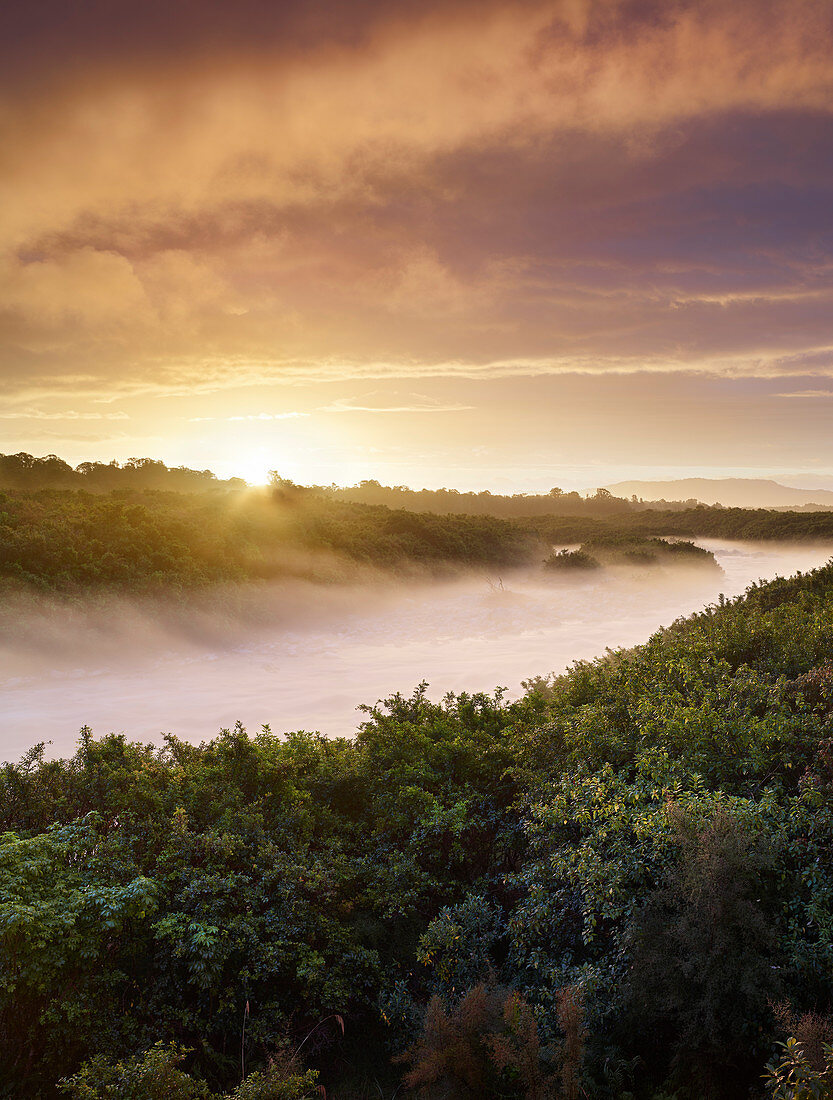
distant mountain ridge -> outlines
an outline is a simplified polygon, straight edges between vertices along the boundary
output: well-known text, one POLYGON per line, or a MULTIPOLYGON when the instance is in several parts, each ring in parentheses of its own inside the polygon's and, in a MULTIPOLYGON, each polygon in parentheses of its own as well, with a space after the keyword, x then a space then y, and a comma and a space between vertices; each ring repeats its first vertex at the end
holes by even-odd
POLYGON ((695 499, 707 505, 718 503, 728 507, 767 508, 802 507, 812 504, 828 507, 833 507, 833 491, 822 489, 802 489, 789 487, 769 479, 726 478, 722 479, 690 478, 660 481, 625 481, 605 486, 615 496, 629 498, 634 495, 646 501, 695 499))

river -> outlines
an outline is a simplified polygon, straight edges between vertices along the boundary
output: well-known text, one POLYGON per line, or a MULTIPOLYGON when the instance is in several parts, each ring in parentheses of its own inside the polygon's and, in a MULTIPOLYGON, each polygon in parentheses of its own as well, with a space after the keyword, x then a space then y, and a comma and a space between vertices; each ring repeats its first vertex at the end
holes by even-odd
POLYGON ((388 584, 332 589, 299 584, 271 586, 256 593, 257 612, 214 614, 210 608, 160 621, 134 605, 112 604, 79 621, 77 610, 63 622, 59 613, 0 645, 0 759, 15 759, 36 741, 48 741, 50 755, 71 754, 81 726, 88 724, 96 735, 121 731, 133 739, 159 741, 163 731, 197 742, 240 720, 252 731, 267 722, 275 732, 304 729, 332 736, 352 734, 362 717, 355 708, 398 692, 408 693, 424 678, 434 699, 449 691, 488 691, 503 685, 516 698, 525 679, 563 670, 576 660, 593 658, 610 648, 639 644, 658 628, 725 595, 739 595, 751 582, 810 569, 833 557, 831 546, 749 544, 697 539, 715 554, 722 570, 669 575, 609 572, 578 580, 548 579, 538 573, 473 577, 432 584, 388 584))

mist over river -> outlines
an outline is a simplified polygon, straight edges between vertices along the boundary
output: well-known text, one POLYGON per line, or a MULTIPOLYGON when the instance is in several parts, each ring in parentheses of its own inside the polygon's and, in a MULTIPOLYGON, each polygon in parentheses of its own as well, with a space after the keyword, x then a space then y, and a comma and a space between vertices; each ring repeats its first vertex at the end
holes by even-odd
POLYGON ((160 619, 135 603, 113 601, 81 615, 77 609, 39 614, 0 642, 0 759, 15 760, 36 741, 49 741, 52 756, 72 753, 81 726, 88 724, 96 735, 122 731, 132 739, 159 741, 164 731, 192 741, 206 740, 239 719, 252 731, 267 722, 276 733, 305 728, 331 736, 352 734, 363 717, 355 708, 397 692, 408 693, 423 679, 429 681, 431 698, 449 692, 490 690, 503 685, 516 698, 525 679, 562 671, 573 662, 646 640, 654 630, 725 595, 739 595, 753 581, 812 569, 833 557, 833 547, 696 540, 714 553, 723 570, 604 571, 574 580, 537 573, 468 577, 447 582, 323 587, 296 581, 261 589, 231 612, 204 603, 195 610, 160 619))

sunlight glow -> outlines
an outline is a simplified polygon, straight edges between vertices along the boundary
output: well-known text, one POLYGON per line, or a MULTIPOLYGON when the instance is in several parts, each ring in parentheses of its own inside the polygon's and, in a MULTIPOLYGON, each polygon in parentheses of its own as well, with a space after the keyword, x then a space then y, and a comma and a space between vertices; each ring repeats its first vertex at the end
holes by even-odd
POLYGON ((262 486, 268 484, 269 478, 269 471, 275 468, 276 464, 275 460, 267 458, 263 450, 259 450, 250 454, 243 453, 232 460, 230 464, 235 469, 232 476, 243 477, 251 486, 262 486))

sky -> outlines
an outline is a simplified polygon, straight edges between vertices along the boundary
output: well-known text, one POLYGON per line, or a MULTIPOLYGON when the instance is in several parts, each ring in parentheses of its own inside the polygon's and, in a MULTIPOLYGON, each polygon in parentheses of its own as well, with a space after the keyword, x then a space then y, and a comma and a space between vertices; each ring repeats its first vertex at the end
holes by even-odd
POLYGON ((300 481, 345 484, 371 476, 387 483, 516 491, 592 485, 634 477, 773 475, 833 484, 833 7, 830 0, 569 0, 507 3, 498 0, 347 0, 8 0, 0 18, 0 452, 57 453, 73 462, 144 455, 259 481, 269 468, 300 481))

